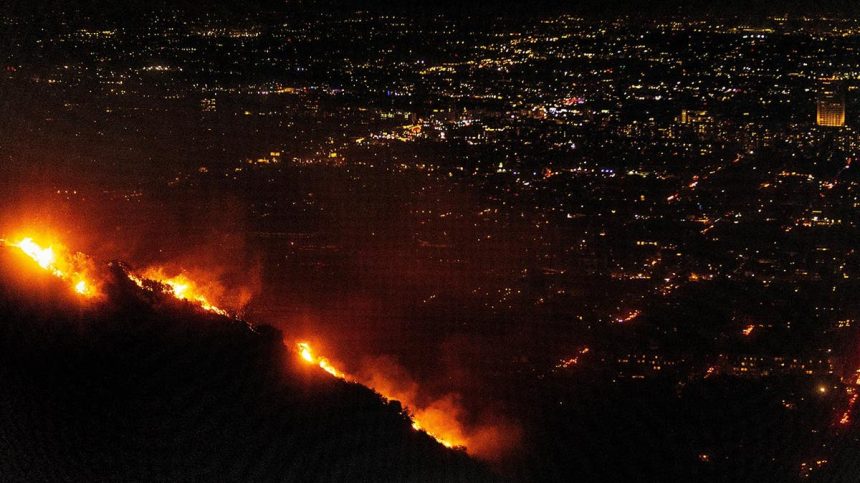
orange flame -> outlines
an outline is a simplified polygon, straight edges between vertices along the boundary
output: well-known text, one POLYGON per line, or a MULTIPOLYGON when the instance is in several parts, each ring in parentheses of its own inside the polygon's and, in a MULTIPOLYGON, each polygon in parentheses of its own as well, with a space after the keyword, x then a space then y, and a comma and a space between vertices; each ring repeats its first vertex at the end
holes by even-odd
POLYGON ((318 365, 322 369, 333 376, 340 379, 352 381, 352 378, 348 378, 346 374, 336 369, 329 360, 323 357, 319 357, 314 355, 309 343, 305 342, 299 342, 297 345, 300 354, 303 360, 309 363, 318 365))
POLYGON ((850 397, 847 407, 844 411, 839 421, 839 425, 845 426, 849 425, 851 421, 851 414, 858 400, 858 393, 853 393, 850 397))
MULTIPOLYGON (((847 406, 839 420, 839 425, 846 426, 850 424, 852 419, 851 416, 854 409, 858 401, 858 396, 857 387, 849 386, 845 390, 850 396, 847 406)), ((860 385, 860 369, 856 371, 857 377, 853 385, 860 385)))
MULTIPOLYGON (((464 439, 455 421, 451 421, 447 415, 433 408, 428 408, 415 413, 411 413, 412 426, 414 430, 423 432, 447 448, 465 448, 464 439)), ((296 346, 300 357, 304 362, 316 365, 326 372, 335 377, 350 382, 358 382, 355 377, 350 376, 334 367, 328 358, 315 355, 308 342, 298 342, 296 346)), ((394 399, 391 395, 382 393, 379 388, 364 384, 377 392, 383 399, 388 400, 394 399)), ((399 401, 405 404, 406 401, 399 401)))
POLYGON ((51 269, 56 260, 56 257, 53 251, 52 247, 44 248, 41 247, 30 238, 25 238, 12 246, 18 247, 22 251, 33 259, 40 266, 44 269, 55 271, 51 269))
MULTIPOLYGON (((491 430, 480 428, 467 434, 457 419, 461 411, 455 396, 449 395, 426 406, 413 410, 407 406, 413 405, 410 396, 385 383, 372 378, 362 384, 376 391, 385 400, 399 400, 408 412, 414 430, 423 432, 448 448, 466 449, 466 442, 474 443, 477 452, 495 438, 495 434, 482 434, 491 430)), ((73 253, 60 244, 53 244, 46 247, 34 241, 32 237, 25 237, 13 243, 0 238, 0 245, 15 247, 30 258, 42 269, 68 283, 72 291, 86 298, 101 297, 99 278, 95 277, 91 259, 80 253, 73 253)), ((150 268, 139 274, 126 272, 128 279, 144 290, 155 291, 160 283, 161 290, 177 299, 191 302, 204 310, 224 316, 229 316, 227 311, 215 305, 210 300, 215 296, 210 288, 196 283, 184 273, 169 277, 162 268, 150 268)), ((330 375, 344 381, 360 383, 356 378, 340 370, 327 358, 315 355, 309 343, 300 341, 297 345, 299 356, 304 362, 315 365, 330 375)))
POLYGON ((162 268, 150 268, 145 270, 142 276, 138 276, 133 274, 128 274, 129 279, 142 288, 147 288, 145 282, 147 280, 157 282, 165 287, 165 292, 175 297, 176 299, 189 301, 199 306, 204 310, 224 316, 229 316, 227 311, 215 305, 210 301, 208 296, 204 295, 205 289, 196 283, 183 273, 181 273, 173 277, 167 276, 162 268))
POLYGON ((93 298, 100 295, 97 285, 90 280, 94 279, 90 274, 89 260, 83 254, 71 252, 62 245, 53 245, 46 247, 41 246, 30 237, 25 237, 16 242, 10 242, 0 238, 0 244, 16 248, 29 257, 40 267, 60 279, 68 283, 76 294, 89 298, 93 298))

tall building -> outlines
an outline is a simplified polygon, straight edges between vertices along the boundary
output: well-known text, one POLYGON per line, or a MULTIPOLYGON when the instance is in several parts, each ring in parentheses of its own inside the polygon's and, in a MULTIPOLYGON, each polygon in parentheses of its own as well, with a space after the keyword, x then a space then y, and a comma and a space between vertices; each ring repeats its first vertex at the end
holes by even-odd
POLYGON ((817 104, 817 123, 820 126, 833 127, 842 127, 845 123, 845 95, 843 85, 841 81, 833 79, 827 79, 821 81, 819 88, 817 104))
POLYGON ((677 119, 680 124, 684 125, 691 126, 696 133, 701 136, 709 136, 713 134, 715 126, 715 120, 707 111, 703 110, 696 111, 683 109, 680 115, 677 119))

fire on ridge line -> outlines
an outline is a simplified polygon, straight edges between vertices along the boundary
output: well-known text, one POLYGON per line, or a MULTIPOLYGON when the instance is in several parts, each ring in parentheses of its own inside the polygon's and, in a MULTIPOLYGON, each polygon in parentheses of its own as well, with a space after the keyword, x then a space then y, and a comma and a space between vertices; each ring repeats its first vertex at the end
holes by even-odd
POLYGON ((93 298, 100 295, 97 286, 88 272, 87 259, 82 253, 72 253, 62 246, 52 246, 44 247, 35 242, 31 237, 25 237, 15 242, 11 242, 5 239, 0 239, 0 245, 16 248, 29 257, 40 267, 60 279, 68 283, 77 294, 87 298, 93 298))
MULTIPOLYGON (((92 261, 82 253, 73 253, 61 244, 53 244, 46 247, 39 244, 30 237, 23 237, 13 243, 0 237, 0 246, 4 246, 16 248, 33 260, 38 266, 57 278, 67 282, 74 292, 87 299, 97 298, 102 296, 91 268, 92 261)), ((229 316, 227 311, 212 304, 193 281, 183 274, 172 277, 166 276, 162 269, 147 269, 142 276, 127 272, 127 277, 140 288, 149 291, 155 290, 149 282, 161 284, 163 292, 171 295, 177 299, 191 302, 204 310, 224 316, 229 316)), ((358 382, 356 379, 337 369, 327 358, 315 355, 308 342, 300 342, 296 344, 299 356, 304 362, 315 365, 334 377, 349 382, 358 382)), ((446 447, 465 449, 465 445, 457 441, 452 437, 444 437, 423 426, 414 416, 410 415, 413 430, 423 432, 446 447)), ((379 394, 384 400, 393 399, 385 394, 379 394)))
MULTIPOLYGON (((315 355, 308 342, 297 342, 296 346, 299 355, 304 362, 315 365, 334 377, 349 382, 361 383, 359 381, 334 367, 330 360, 324 357, 315 355)), ((414 430, 423 432, 447 448, 460 448, 465 449, 465 445, 454 441, 454 438, 449 437, 445 437, 426 428, 418 421, 414 415, 409 415, 414 430)), ((391 398, 386 395, 377 393, 388 402, 391 398)), ((376 390, 375 388, 368 386, 372 389, 376 390)))
MULTIPOLYGON (((34 241, 32 237, 24 237, 14 242, 0 238, 0 245, 16 248, 32 259, 40 267, 56 277, 68 283, 76 293, 86 298, 96 298, 101 296, 98 279, 93 273, 92 261, 82 253, 73 253, 61 244, 53 244, 46 247, 34 241)), ((190 301, 204 310, 225 316, 229 315, 227 311, 213 304, 202 292, 196 283, 183 274, 171 277, 166 275, 162 269, 150 268, 145 271, 142 276, 127 272, 128 278, 141 288, 150 291, 155 290, 147 281, 160 283, 162 287, 162 291, 180 300, 190 301)))

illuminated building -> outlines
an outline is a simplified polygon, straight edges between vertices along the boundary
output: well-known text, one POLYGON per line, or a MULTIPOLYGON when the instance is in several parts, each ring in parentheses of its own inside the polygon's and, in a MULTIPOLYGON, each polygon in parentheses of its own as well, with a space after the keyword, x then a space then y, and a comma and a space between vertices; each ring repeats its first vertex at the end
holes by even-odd
POLYGON ((833 127, 842 127, 845 123, 845 97, 842 84, 837 80, 829 80, 823 80, 819 89, 817 104, 817 123, 820 126, 833 127))
POLYGON ((215 98, 203 98, 201 101, 201 110, 204 112, 217 112, 217 102, 215 98))
POLYGON ((696 133, 703 136, 710 134, 713 129, 714 123, 714 118, 705 110, 695 111, 684 109, 682 110, 678 118, 679 124, 692 126, 696 133))

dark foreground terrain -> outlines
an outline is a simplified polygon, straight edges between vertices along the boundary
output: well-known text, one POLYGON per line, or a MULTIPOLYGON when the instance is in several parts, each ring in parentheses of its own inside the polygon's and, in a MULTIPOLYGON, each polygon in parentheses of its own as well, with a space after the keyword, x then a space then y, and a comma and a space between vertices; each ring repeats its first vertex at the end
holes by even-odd
POLYGON ((64 284, 26 267, 27 261, 0 248, 0 475, 2 480, 51 481, 268 480, 297 481, 486 481, 496 477, 461 451, 448 450, 412 428, 397 402, 387 403, 364 387, 335 380, 317 369, 301 365, 283 344, 280 333, 267 327, 250 328, 242 322, 204 314, 187 304, 140 290, 125 279, 118 264, 109 269, 106 303, 84 307, 64 284))

